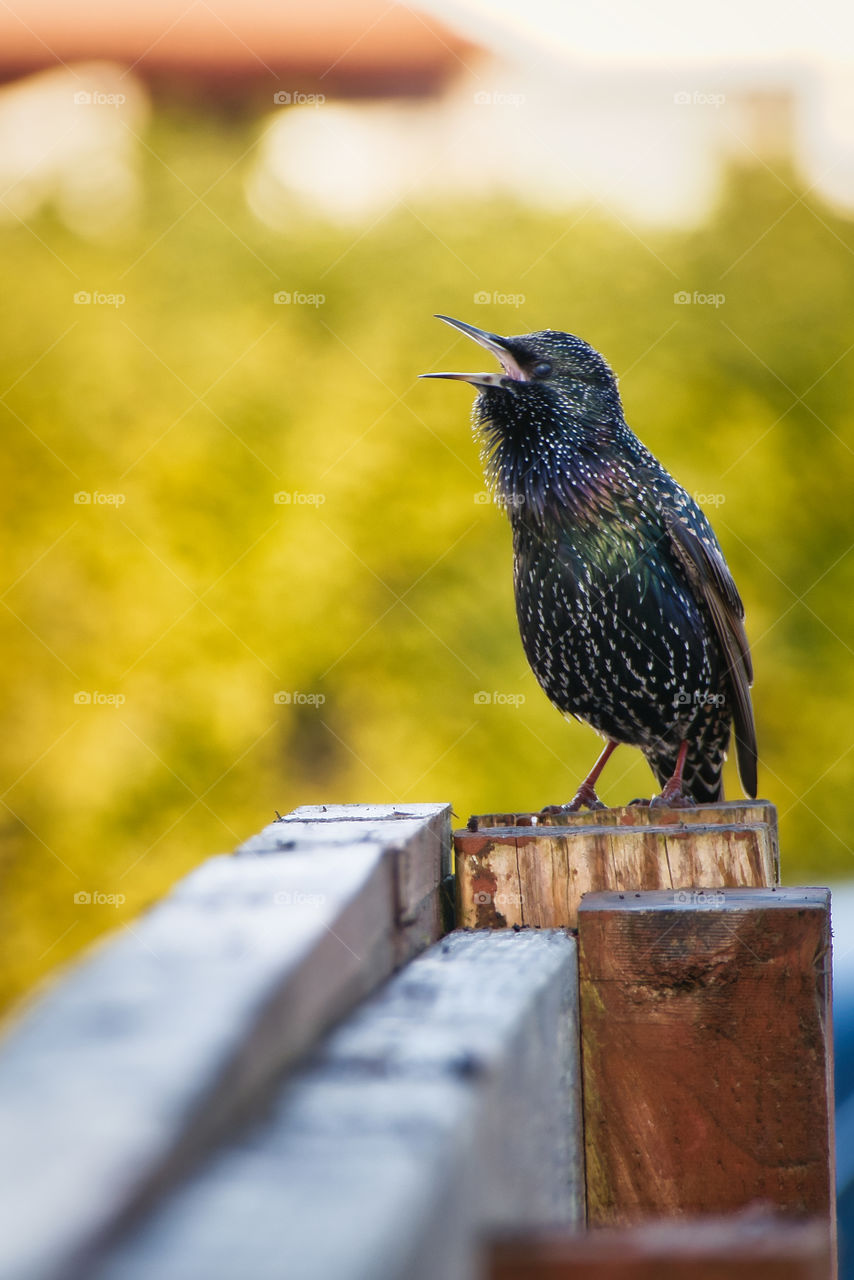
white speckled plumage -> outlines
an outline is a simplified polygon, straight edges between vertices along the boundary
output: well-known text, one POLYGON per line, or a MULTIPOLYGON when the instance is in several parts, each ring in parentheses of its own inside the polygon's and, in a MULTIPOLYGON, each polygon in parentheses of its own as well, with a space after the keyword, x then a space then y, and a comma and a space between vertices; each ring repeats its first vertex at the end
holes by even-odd
MULTIPOLYGON (((486 335, 485 342, 514 376, 460 375, 480 388, 473 412, 474 429, 482 442, 484 469, 512 523, 517 613, 524 649, 539 683, 560 712, 584 720, 609 739, 640 747, 661 783, 671 776, 681 741, 688 741, 684 784, 698 802, 721 796, 721 770, 734 716, 739 764, 745 790, 756 793, 756 748, 749 688, 753 675, 742 621, 743 607, 712 528, 701 509, 633 433, 625 421, 615 377, 602 356, 577 337, 553 330, 508 338, 486 335)), ((478 331, 452 321, 479 341, 478 331)))

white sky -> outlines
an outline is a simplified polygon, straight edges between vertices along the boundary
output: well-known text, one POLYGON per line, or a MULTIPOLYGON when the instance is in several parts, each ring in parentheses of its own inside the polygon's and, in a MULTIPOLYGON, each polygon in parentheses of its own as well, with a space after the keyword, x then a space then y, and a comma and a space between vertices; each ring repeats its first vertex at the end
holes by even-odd
POLYGON ((493 41, 503 54, 521 53, 520 44, 539 45, 554 52, 603 61, 643 64, 745 60, 751 62, 779 59, 844 63, 854 61, 854 8, 837 0, 814 0, 809 4, 763 0, 716 0, 715 4, 675 0, 534 0, 419 0, 417 7, 436 16, 478 43, 493 41))

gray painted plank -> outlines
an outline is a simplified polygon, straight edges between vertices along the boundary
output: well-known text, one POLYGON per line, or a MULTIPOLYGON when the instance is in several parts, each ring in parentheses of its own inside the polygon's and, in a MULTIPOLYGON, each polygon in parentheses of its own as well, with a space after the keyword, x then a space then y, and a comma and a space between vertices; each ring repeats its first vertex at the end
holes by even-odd
POLYGON ((396 892, 398 852, 421 838, 425 821, 431 837, 421 856, 443 862, 433 833, 449 826, 449 807, 436 805, 402 827, 370 814, 378 839, 341 844, 330 824, 330 840, 264 856, 214 857, 177 885, 168 898, 127 929, 101 943, 22 1014, 0 1047, 0 1276, 7 1280, 35 1280, 67 1274, 68 1258, 87 1249, 135 1204, 143 1203, 213 1143, 258 1089, 310 1047, 331 1023, 391 973, 399 953, 396 892))
POLYGON ((456 932, 407 966, 333 1032, 314 1057, 283 1089, 266 1118, 211 1161, 94 1271, 92 1280, 140 1280, 184 1277, 323 1280, 469 1280, 476 1275, 477 1240, 484 1230, 562 1223, 579 1227, 584 1217, 578 1057, 576 944, 564 931, 456 932))
POLYGON ((451 871, 450 806, 424 803, 405 806, 362 805, 350 804, 301 806, 268 826, 238 849, 238 856, 265 856, 274 852, 292 851, 335 843, 377 843, 394 850, 394 885, 397 923, 396 962, 400 965, 421 951, 443 933, 440 883, 451 871))

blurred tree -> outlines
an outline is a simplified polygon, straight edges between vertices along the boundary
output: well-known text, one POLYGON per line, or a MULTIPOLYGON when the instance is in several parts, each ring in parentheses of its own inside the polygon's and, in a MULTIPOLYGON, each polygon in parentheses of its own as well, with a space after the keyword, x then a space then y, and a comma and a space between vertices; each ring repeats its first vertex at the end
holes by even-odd
MULTIPOLYGON (((232 847, 279 811, 311 801, 451 799, 458 813, 534 807, 569 797, 598 747, 589 728, 563 722, 532 681, 515 629, 507 522, 488 500, 467 421, 471 392, 415 382, 417 373, 472 358, 431 316, 439 310, 507 333, 552 326, 577 332, 602 350, 619 374, 628 420, 679 479, 706 503, 745 598, 756 661, 761 791, 780 806, 785 879, 822 881, 850 873, 853 830, 846 794, 854 776, 851 503, 854 475, 854 345, 852 224, 801 191, 796 175, 734 169, 708 224, 689 234, 651 234, 581 210, 552 218, 509 207, 397 209, 359 235, 297 219, 288 237, 263 230, 246 209, 241 186, 248 127, 159 116, 151 139, 145 224, 98 248, 78 240, 50 219, 2 232, 6 287, 0 300, 0 382, 5 484, 0 492, 6 551, 0 631, 6 729, 1 744, 4 1001, 108 926, 127 921, 205 855, 232 847), (120 304, 73 302, 79 291, 124 295, 120 304), (475 298, 525 295, 485 307, 475 298), (204 191, 235 163, 199 204, 189 190, 204 191)), ((616 803, 650 790, 651 777, 639 754, 622 750, 605 776, 604 799, 616 803)))

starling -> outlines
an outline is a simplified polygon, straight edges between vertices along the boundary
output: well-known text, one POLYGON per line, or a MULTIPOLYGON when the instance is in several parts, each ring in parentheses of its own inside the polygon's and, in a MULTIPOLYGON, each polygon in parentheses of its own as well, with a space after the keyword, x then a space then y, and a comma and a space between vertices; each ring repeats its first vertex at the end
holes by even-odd
POLYGON ((743 623, 744 607, 709 521, 699 507, 627 426, 614 374, 602 356, 576 335, 549 330, 505 338, 448 317, 438 316, 499 358, 501 372, 422 374, 467 382, 479 390, 472 415, 486 476, 513 527, 515 604, 525 653, 539 683, 557 710, 589 723, 605 740, 605 749, 567 808, 602 807, 594 789, 604 764, 619 743, 640 747, 663 790, 653 803, 672 805, 713 802, 722 798, 722 767, 733 726, 740 779, 747 794, 756 796, 756 739, 750 692, 752 665, 743 623))

